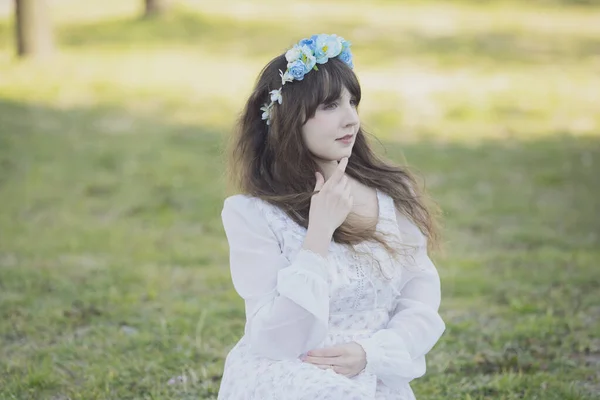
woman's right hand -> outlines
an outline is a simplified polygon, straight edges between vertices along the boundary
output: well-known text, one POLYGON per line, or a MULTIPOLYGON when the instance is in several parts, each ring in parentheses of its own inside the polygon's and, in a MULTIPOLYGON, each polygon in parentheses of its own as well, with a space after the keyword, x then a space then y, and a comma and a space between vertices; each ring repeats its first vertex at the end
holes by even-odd
POLYGON ((345 170, 348 163, 348 158, 344 157, 340 161, 335 171, 326 183, 322 174, 316 171, 316 180, 315 190, 317 193, 312 196, 309 214, 309 226, 313 226, 325 230, 332 235, 335 230, 345 221, 353 206, 353 199, 349 180, 345 174, 345 170))

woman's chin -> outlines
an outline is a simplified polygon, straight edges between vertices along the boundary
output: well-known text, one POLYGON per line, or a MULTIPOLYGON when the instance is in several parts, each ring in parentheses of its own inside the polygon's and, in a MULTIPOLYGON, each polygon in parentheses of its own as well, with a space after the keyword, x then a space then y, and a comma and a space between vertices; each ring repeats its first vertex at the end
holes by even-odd
POLYGON ((346 158, 350 158, 351 154, 351 152, 347 152, 343 153, 337 154, 335 158, 330 161, 334 161, 338 162, 343 158, 348 157, 346 158))
POLYGON ((347 150, 343 151, 341 156, 338 159, 338 160, 342 158, 347 157, 349 158, 352 154, 352 147, 349 147, 347 150))
POLYGON ((321 156, 317 156, 317 158, 327 162, 327 161, 332 162, 334 161, 339 162, 342 158, 346 157, 350 158, 353 149, 349 148, 346 150, 333 152, 329 154, 321 156))

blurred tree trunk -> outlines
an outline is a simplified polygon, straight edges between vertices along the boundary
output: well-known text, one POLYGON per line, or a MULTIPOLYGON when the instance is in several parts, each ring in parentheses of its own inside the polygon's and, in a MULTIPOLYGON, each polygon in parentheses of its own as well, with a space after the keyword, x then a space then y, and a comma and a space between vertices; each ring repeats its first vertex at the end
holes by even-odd
POLYGON ((15 23, 17 46, 17 52, 20 57, 45 57, 50 56, 53 52, 53 37, 46 0, 15 0, 15 23))
POLYGON ((171 5, 171 0, 145 0, 145 10, 144 17, 152 17, 164 15, 167 12, 171 5))

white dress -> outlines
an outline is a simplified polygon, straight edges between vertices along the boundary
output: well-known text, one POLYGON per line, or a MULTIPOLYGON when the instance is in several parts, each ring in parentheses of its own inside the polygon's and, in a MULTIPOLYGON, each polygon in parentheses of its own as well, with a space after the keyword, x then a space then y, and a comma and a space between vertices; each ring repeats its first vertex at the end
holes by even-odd
POLYGON ((230 268, 234 288, 245 301, 246 321, 244 334, 227 355, 218 400, 318 400, 415 399, 408 382, 423 375, 426 369, 425 356, 445 331, 445 325, 438 313, 440 301, 440 280, 436 269, 427 254, 425 237, 414 224, 395 210, 393 198, 378 189, 379 221, 376 229, 393 235, 404 243, 414 243, 414 253, 395 261, 389 257, 381 245, 375 242, 363 243, 354 247, 372 253, 390 281, 386 281, 373 266, 374 259, 357 253, 332 241, 327 258, 301 248, 306 231, 278 208, 260 199, 244 195, 231 196, 224 201, 222 218, 230 249, 230 268), (367 362, 365 369, 353 378, 301 361, 299 357, 314 349, 344 344, 353 341, 361 345, 365 351, 367 362))

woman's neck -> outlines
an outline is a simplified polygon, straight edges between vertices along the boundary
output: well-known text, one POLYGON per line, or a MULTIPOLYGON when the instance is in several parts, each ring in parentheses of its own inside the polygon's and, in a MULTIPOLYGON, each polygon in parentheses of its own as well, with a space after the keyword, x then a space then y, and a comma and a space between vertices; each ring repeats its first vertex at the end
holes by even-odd
POLYGON ((323 173, 325 181, 329 179, 336 169, 339 162, 335 160, 331 161, 321 160, 317 160, 317 163, 321 169, 323 173))

